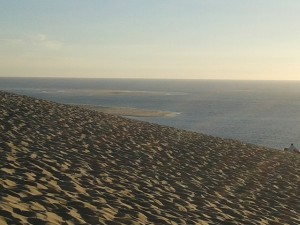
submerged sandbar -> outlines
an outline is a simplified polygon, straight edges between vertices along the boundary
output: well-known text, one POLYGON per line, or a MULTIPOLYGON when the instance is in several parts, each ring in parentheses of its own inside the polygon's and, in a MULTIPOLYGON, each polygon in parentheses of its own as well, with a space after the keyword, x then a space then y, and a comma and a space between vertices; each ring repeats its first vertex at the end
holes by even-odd
POLYGON ((167 118, 170 117, 174 117, 181 113, 176 112, 166 111, 157 110, 143 109, 127 107, 111 107, 95 105, 78 105, 78 106, 89 109, 95 110, 97 111, 120 116, 140 117, 163 117, 167 118))

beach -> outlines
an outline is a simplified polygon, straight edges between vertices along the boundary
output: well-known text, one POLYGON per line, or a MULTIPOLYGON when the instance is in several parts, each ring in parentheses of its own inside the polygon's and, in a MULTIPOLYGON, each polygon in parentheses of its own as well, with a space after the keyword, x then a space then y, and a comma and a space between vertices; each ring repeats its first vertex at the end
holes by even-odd
POLYGON ((245 143, 235 140, 221 138, 175 128, 130 119, 97 111, 93 108, 89 108, 53 102, 0 91, 0 164, 0 224, 185 224, 300 224, 300 155, 245 143))

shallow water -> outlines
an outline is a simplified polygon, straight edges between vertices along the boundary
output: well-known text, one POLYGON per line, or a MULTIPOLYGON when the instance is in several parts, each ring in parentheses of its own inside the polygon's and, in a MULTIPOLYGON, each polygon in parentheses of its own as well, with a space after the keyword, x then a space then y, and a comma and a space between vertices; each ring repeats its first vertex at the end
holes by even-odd
POLYGON ((291 142, 300 147, 300 82, 290 81, 224 81, 202 80, 150 80, 116 79, 100 79, 28 78, 0 78, 0 89, 63 103, 87 104, 108 106, 129 107, 177 112, 177 116, 170 118, 137 118, 147 121, 204 133, 226 138, 238 139, 250 143, 281 149, 289 146, 291 142))

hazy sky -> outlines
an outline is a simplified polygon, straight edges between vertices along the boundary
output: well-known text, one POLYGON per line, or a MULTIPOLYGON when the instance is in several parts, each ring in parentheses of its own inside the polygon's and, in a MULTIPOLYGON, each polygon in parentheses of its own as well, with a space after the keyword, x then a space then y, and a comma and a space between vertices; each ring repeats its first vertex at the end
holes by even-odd
POLYGON ((0 76, 52 76, 129 78, 175 78, 220 79, 300 79, 300 0, 294 0, 25 0, 0 0, 0 76))

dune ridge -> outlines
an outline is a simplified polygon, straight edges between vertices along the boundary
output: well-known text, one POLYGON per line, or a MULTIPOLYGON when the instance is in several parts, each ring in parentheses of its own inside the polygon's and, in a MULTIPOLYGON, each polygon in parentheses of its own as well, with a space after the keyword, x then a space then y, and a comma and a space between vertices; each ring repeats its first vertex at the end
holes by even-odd
POLYGON ((41 100, 0 91, 0 164, 0 224, 300 224, 300 155, 266 148, 244 143, 234 140, 223 139, 206 135, 124 118, 78 107, 41 100))

